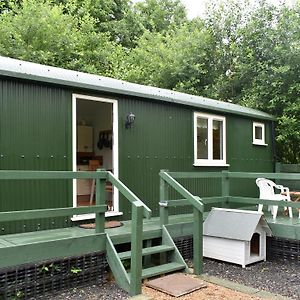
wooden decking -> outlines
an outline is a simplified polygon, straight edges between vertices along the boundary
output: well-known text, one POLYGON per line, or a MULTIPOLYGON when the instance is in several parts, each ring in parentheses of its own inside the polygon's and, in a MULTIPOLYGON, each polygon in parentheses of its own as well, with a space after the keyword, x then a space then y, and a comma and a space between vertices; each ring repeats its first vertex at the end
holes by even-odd
MULTIPOLYGON (((65 248, 69 249, 68 253, 71 255, 78 253, 87 253, 95 251, 105 251, 105 234, 95 234, 95 229, 86 229, 75 226, 75 227, 58 229, 6 235, 0 237, 0 267, 7 267, 13 260, 15 264, 27 262, 18 259, 22 252, 22 260, 25 256, 28 244, 32 252, 32 245, 37 245, 33 253, 28 253, 28 262, 34 254, 37 261, 41 260, 53 251, 53 255, 57 255, 58 251, 57 247, 65 247, 63 252, 65 257, 66 253, 65 248)), ((284 238, 300 240, 300 220, 296 214, 292 220, 280 211, 275 222, 270 214, 265 213, 266 219, 272 231, 274 236, 284 238)), ((192 235, 193 229, 193 218, 192 214, 170 216, 169 221, 168 230, 173 238, 192 235)), ((115 228, 106 229, 105 231, 110 237, 115 244, 125 243, 130 241, 131 237, 131 221, 123 221, 123 226, 115 228)), ((161 236, 161 228, 159 218, 155 217, 148 220, 144 220, 143 233, 143 239, 149 239, 156 238, 161 236)))

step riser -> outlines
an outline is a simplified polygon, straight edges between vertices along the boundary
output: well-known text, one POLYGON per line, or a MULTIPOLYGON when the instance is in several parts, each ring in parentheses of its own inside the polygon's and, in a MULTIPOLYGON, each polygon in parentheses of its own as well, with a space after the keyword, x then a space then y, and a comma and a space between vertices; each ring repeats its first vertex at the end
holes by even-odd
MULTIPOLYGON (((156 276, 173 272, 186 269, 185 268, 185 266, 181 264, 177 263, 169 263, 162 265, 145 269, 142 272, 142 279, 146 279, 147 278, 156 276)), ((130 277, 130 272, 129 274, 129 279, 130 277)))
MULTIPOLYGON (((146 248, 144 248, 142 254, 143 256, 150 255, 167 252, 175 250, 174 249, 174 247, 163 245, 159 246, 152 247, 146 248)), ((127 251, 118 254, 120 259, 123 260, 130 259, 131 257, 131 251, 127 251)))

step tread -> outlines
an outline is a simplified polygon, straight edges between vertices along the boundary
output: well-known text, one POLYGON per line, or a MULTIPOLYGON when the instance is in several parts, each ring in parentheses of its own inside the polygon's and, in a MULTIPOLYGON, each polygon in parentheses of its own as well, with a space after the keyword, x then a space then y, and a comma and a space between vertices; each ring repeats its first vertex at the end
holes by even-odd
MULTIPOLYGON (((160 246, 156 246, 144 248, 142 250, 142 254, 143 256, 153 254, 165 252, 174 250, 174 248, 173 246, 163 245, 158 245, 160 246)), ((128 251, 124 252, 118 253, 119 257, 121 260, 128 259, 131 257, 131 251, 128 251)))
POLYGON ((142 277, 143 279, 159 275, 185 269, 185 265, 174 262, 171 262, 173 263, 169 263, 153 267, 147 268, 142 270, 142 277))

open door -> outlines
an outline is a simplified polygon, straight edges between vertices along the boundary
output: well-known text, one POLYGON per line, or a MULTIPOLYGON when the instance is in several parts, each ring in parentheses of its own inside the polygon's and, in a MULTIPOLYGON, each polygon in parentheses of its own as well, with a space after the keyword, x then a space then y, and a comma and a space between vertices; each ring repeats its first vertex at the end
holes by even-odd
MULTIPOLYGON (((118 122, 117 101, 109 99, 95 97, 75 94, 73 96, 73 147, 73 171, 95 171, 99 168, 109 170, 118 177, 118 122)), ((73 207, 95 205, 95 180, 80 180, 73 180, 73 207)), ((118 194, 116 190, 112 188, 111 184, 107 181, 106 188, 106 202, 108 210, 106 214, 108 216, 119 214, 119 209, 118 194)), ((90 218, 94 218, 94 215, 85 215, 83 216, 74 216, 72 220, 78 220, 90 218)))

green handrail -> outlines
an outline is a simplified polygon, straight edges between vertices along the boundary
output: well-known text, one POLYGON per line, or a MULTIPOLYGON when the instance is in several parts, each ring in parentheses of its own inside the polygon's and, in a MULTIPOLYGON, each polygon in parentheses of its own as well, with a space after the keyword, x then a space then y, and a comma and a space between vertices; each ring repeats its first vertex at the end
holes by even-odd
POLYGON ((20 180, 33 179, 37 180, 52 179, 92 179, 107 178, 106 174, 93 172, 93 171, 88 172, 88 171, 84 172, 84 171, 48 171, 29 171, 19 170, 0 170, 0 180, 20 180))
POLYGON ((142 267, 142 248, 143 216, 149 219, 152 213, 151 209, 147 206, 131 191, 118 179, 110 172, 99 168, 96 172, 92 172, 54 171, 0 170, 0 180, 55 180, 60 179, 64 180, 71 179, 96 179, 96 205, 85 207, 74 207, 27 210, 22 211, 0 212, 0 221, 8 221, 25 220, 50 217, 55 217, 68 216, 76 214, 82 214, 95 213, 95 233, 104 233, 105 213, 106 209, 105 200, 105 187, 106 181, 110 181, 119 191, 132 205, 132 230, 131 245, 132 249, 131 264, 130 293, 132 295, 140 294, 142 281, 141 277, 142 267))
POLYGON ((131 202, 132 205, 141 206, 143 207, 144 216, 149 219, 151 218, 151 213, 152 213, 151 209, 142 202, 133 192, 129 189, 119 180, 110 172, 109 171, 107 172, 108 176, 107 179, 122 193, 129 202, 131 202))
MULTIPOLYGON (((198 275, 203 272, 203 216, 204 206, 199 197, 193 195, 179 183, 173 178, 170 175, 166 170, 161 170, 159 174, 160 176, 160 205, 161 225, 165 225, 168 224, 168 206, 164 205, 168 203, 171 200, 168 200, 168 191, 167 186, 164 184, 167 183, 186 199, 193 208, 194 223, 193 234, 193 244, 194 256, 193 260, 194 268, 194 273, 198 275)), ((185 203, 181 198, 177 203, 181 205, 185 203)))
POLYGON ((142 280, 142 256, 143 240, 142 236, 143 232, 143 215, 150 220, 152 211, 148 206, 147 206, 130 190, 118 179, 110 172, 107 172, 107 180, 111 182, 123 195, 132 205, 132 222, 131 247, 130 280, 129 284, 130 288, 129 292, 131 296, 141 294, 142 280))
POLYGON ((107 209, 106 205, 97 205, 93 206, 68 208, 56 208, 46 209, 28 210, 18 211, 0 212, 0 218, 1 222, 12 221, 18 221, 35 219, 42 218, 46 218, 61 217, 74 215, 79 214, 101 213, 105 213, 107 209))
POLYGON ((172 187, 186 199, 190 202, 190 204, 194 206, 196 208, 201 212, 203 213, 204 209, 203 203, 199 200, 202 200, 198 197, 193 195, 186 189, 181 185, 167 173, 165 172, 160 172, 160 177, 172 187))

